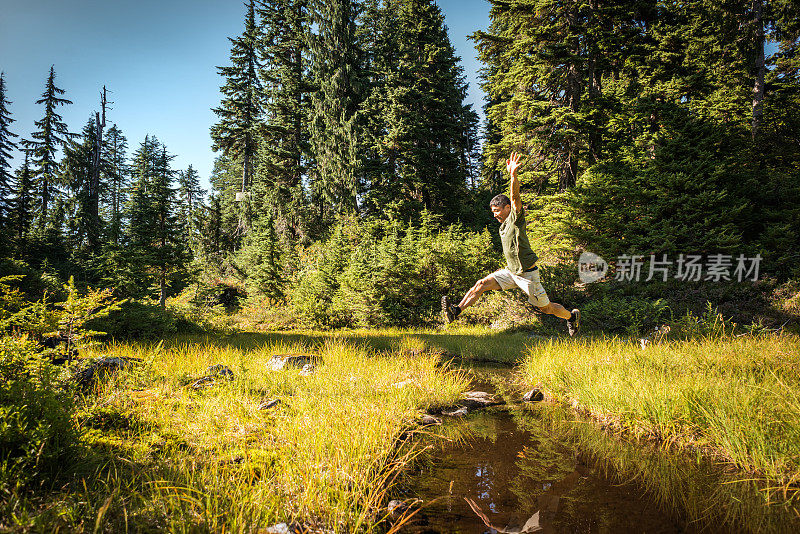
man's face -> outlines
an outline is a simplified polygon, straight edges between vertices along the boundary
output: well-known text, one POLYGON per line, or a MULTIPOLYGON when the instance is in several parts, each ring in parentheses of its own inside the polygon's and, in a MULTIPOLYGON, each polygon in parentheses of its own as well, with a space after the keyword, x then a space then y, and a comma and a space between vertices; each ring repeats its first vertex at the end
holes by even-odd
POLYGON ((490 206, 494 217, 502 224, 506 219, 509 215, 511 210, 511 204, 502 207, 494 206, 490 206))

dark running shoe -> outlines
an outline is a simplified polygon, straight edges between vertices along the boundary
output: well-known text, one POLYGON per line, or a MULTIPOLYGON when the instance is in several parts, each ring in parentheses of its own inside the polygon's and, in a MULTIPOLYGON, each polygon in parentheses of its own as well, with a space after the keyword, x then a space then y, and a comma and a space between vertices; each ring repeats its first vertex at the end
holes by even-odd
POLYGON ((448 296, 443 296, 441 300, 442 312, 443 318, 445 323, 448 324, 452 322, 456 319, 458 315, 458 311, 456 306, 450 303, 448 296))
POLYGON ((571 318, 567 320, 568 332, 571 337, 576 335, 580 328, 580 309, 573 309, 571 313, 572 314, 571 318))

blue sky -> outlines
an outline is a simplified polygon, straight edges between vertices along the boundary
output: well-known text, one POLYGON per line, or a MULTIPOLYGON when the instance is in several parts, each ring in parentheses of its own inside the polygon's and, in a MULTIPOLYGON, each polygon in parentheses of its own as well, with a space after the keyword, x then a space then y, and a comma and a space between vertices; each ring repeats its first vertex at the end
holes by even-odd
MULTIPOLYGON (((217 120, 211 109, 219 104, 221 79, 215 67, 228 64, 230 44, 227 38, 242 33, 245 8, 242 0, 75 0, 3 0, 3 13, 0 19, 0 71, 4 71, 13 122, 10 129, 22 137, 30 138, 34 121, 41 119, 42 107, 34 103, 42 93, 50 66, 55 65, 57 85, 74 104, 59 109, 71 131, 79 132, 99 104, 99 96, 104 83, 109 90, 113 108, 108 114, 109 123, 116 123, 127 137, 131 153, 148 133, 157 136, 176 157, 174 167, 182 170, 192 164, 206 184, 213 165, 209 127, 217 120)), ((439 0, 439 4, 445 15, 451 38, 470 84, 469 102, 479 111, 484 95, 478 86, 477 74, 480 67, 473 44, 465 36, 488 25, 489 4, 487 0, 439 0)))

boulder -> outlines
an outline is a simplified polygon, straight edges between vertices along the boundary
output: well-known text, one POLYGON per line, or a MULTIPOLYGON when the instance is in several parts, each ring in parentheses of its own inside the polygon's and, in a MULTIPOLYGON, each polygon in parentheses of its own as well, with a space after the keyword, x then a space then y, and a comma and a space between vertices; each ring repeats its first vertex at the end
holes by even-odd
POLYGON ((461 406, 465 406, 470 411, 471 411, 492 406, 504 404, 503 400, 497 398, 493 395, 486 392, 478 391, 471 391, 465 393, 459 403, 461 406))
POLYGON ((538 388, 534 388, 524 394, 522 398, 524 402, 539 402, 544 400, 544 395, 542 391, 538 388))
POLYGON ((318 360, 317 355, 305 354, 280 354, 272 356, 272 357, 267 364, 272 370, 283 370, 289 368, 296 368, 301 369, 308 365, 315 366, 318 360))
POLYGON ((205 376, 198 379, 191 383, 190 387, 195 390, 204 389, 213 386, 217 380, 211 376, 205 376))
POLYGON ((319 528, 292 522, 293 523, 281 523, 268 527, 263 530, 259 530, 256 532, 262 532, 265 534, 333 534, 333 531, 327 529, 319 528))
POLYGON ((224 365, 220 364, 216 364, 208 367, 206 371, 207 374, 191 383, 190 387, 195 390, 204 389, 212 386, 216 383, 218 379, 234 380, 234 374, 231 369, 224 365))
POLYGON ((106 378, 130 365, 134 360, 118 357, 104 357, 96 360, 83 369, 75 374, 74 378, 78 385, 82 387, 91 387, 99 381, 106 378))
POLYGON ((442 423, 441 419, 438 418, 429 414, 424 414, 420 420, 420 424, 424 426, 441 425, 442 423))
POLYGON ((441 411, 442 415, 450 417, 459 417, 466 416, 468 412, 468 408, 465 406, 461 406, 459 407, 455 407, 455 409, 448 409, 441 411))
POLYGON ((216 364, 208 367, 206 372, 206 376, 215 377, 225 378, 230 380, 234 379, 234 374, 231 369, 224 365, 220 364, 216 364))

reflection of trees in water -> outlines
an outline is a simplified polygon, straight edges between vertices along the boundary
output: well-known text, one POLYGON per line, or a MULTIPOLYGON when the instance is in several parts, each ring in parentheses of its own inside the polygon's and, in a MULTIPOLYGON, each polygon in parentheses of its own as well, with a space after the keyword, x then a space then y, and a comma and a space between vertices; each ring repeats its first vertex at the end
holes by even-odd
POLYGON ((592 422, 582 419, 569 409, 551 406, 534 407, 517 415, 518 425, 527 429, 537 428, 559 442, 585 453, 592 458, 594 475, 578 486, 561 500, 559 516, 555 524, 560 526, 567 518, 594 517, 593 531, 611 527, 618 529, 628 522, 635 529, 656 532, 672 532, 651 519, 654 514, 644 512, 635 518, 633 508, 624 506, 626 502, 652 503, 651 511, 658 507, 675 517, 685 518, 691 528, 710 530, 716 532, 800 532, 800 521, 795 513, 799 506, 784 502, 778 488, 769 495, 772 505, 768 507, 766 491, 747 474, 699 459, 671 448, 617 438, 609 434, 592 422), (598 491, 604 491, 607 501, 595 506, 598 491), (609 484, 603 478, 625 484, 609 484))

